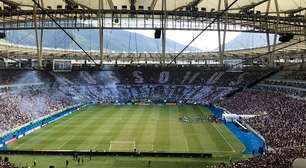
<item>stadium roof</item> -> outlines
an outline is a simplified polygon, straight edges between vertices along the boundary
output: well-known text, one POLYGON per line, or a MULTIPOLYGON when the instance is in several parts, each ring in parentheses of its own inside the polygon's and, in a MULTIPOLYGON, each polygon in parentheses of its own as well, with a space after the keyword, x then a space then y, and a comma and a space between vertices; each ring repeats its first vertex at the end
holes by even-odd
MULTIPOLYGON (((268 44, 272 45, 277 45, 268 49, 268 47, 235 51, 226 51, 221 55, 221 51, 213 53, 197 53, 188 57, 183 55, 179 58, 186 60, 191 59, 215 59, 219 56, 232 57, 244 56, 254 57, 264 54, 272 49, 279 49, 272 55, 277 56, 283 56, 285 52, 294 55, 301 53, 305 53, 306 43, 296 42, 305 39, 306 29, 306 0, 0 0, 0 13, 1 31, 13 29, 58 29, 58 26, 50 21, 45 15, 49 13, 54 19, 63 20, 62 25, 63 29, 69 29, 90 28, 103 29, 98 25, 103 25, 103 28, 118 29, 130 28, 131 29, 142 29, 148 26, 152 29, 163 28, 159 20, 165 20, 164 6, 168 12, 167 17, 168 24, 166 29, 197 30, 202 30, 214 20, 225 8, 229 4, 236 2, 229 10, 227 15, 223 15, 219 18, 222 25, 228 23, 229 26, 223 26, 217 27, 217 24, 210 26, 211 30, 226 31, 267 32, 274 34, 295 34, 294 39, 287 43, 276 44, 276 39, 268 44), (86 23, 86 20, 99 20, 104 17, 102 24, 96 25, 79 23, 86 23), (113 20, 118 19, 127 19, 126 24, 113 20), (133 22, 138 19, 142 19, 149 23, 139 24, 143 22, 133 22), (34 8, 35 3, 40 5, 42 8, 34 8), (101 18, 101 9, 105 10, 101 18), (197 11, 194 15, 188 11, 197 11), (40 24, 46 20, 49 24, 40 24), (180 24, 176 24, 178 20, 181 20, 180 24), (140 15, 135 17, 135 13, 140 15), (162 5, 165 1, 166 5, 162 5)), ((46 58, 59 58, 57 57, 69 58, 73 55, 79 55, 84 58, 84 53, 79 52, 59 51, 44 49, 44 51, 37 46, 38 49, 4 45, 0 44, 0 53, 9 57, 24 58, 34 58, 37 53, 46 58)), ((137 54, 135 57, 145 60, 149 57, 153 59, 160 57, 159 54, 150 54, 142 53, 144 58, 137 54)), ((115 54, 109 53, 105 58, 124 57, 125 54, 115 54)), ((93 53, 94 57, 99 58, 99 53, 93 53)), ((170 54, 162 56, 165 57, 174 57, 170 54)), ((100 51, 100 56, 102 58, 104 52, 100 51)), ((130 53, 126 58, 133 58, 130 53)))
MULTIPOLYGON (((143 6, 145 10, 149 8, 156 10, 162 10, 162 0, 100 0, 103 1, 103 9, 113 9, 116 5, 118 10, 119 9, 126 5, 129 10, 131 5, 135 6, 137 10, 139 6, 143 6)), ((208 11, 212 9, 218 10, 218 6, 219 0, 170 0, 166 1, 167 10, 171 11, 172 10, 177 10, 183 7, 188 6, 196 6, 199 8, 206 8, 208 11)), ((93 9, 98 9, 99 5, 99 0, 42 0, 45 7, 51 7, 52 9, 56 9, 58 5, 65 6, 67 2, 73 2, 79 4, 81 7, 93 9)), ((257 11, 266 12, 267 5, 269 0, 239 0, 233 7, 233 12, 241 10, 242 8, 246 8, 256 6, 255 9, 257 11)), ((284 12, 295 11, 295 9, 301 9, 306 8, 306 0, 277 0, 278 5, 280 11, 284 12)), ((0 0, 1 6, 6 5, 14 5, 18 6, 22 9, 31 9, 33 5, 33 0, 0 0)), ((276 9, 274 0, 271 0, 270 9, 271 15, 277 11, 276 9)), ((221 10, 224 9, 224 3, 221 3, 221 10)), ((229 5, 235 0, 228 0, 229 5)), ((221 0, 220 1, 225 2, 221 0)))

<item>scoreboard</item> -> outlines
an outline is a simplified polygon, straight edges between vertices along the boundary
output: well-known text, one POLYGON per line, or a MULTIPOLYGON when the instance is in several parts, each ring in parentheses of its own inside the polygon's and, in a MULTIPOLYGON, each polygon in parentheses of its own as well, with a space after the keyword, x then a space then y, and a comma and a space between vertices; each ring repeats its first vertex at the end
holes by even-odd
POLYGON ((241 72, 243 69, 243 60, 241 59, 227 59, 223 61, 225 62, 224 63, 226 71, 231 72, 241 72))
POLYGON ((55 59, 53 61, 53 71, 56 72, 70 72, 72 69, 72 62, 71 60, 55 59))

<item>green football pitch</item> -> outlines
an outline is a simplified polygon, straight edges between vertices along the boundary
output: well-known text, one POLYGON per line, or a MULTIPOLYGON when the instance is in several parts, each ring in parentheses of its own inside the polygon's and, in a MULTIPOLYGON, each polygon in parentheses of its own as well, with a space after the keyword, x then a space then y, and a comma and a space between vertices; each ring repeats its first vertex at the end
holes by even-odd
POLYGON ((196 105, 127 105, 123 106, 105 105, 87 106, 70 115, 24 137, 9 145, 8 149, 19 150, 86 150, 109 151, 132 151, 135 149, 138 151, 149 152, 153 151, 158 152, 191 152, 212 153, 215 155, 235 155, 243 153, 244 147, 236 137, 227 129, 223 123, 213 123, 208 120, 212 115, 208 108, 196 105))

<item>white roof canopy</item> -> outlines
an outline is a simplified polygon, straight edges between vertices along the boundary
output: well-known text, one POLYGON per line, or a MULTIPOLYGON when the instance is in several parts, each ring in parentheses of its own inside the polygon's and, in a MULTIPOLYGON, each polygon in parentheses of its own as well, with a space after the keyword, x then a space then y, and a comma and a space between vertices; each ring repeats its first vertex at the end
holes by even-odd
MULTIPOLYGON (((122 9, 122 6, 127 6, 127 9, 130 9, 131 3, 134 3, 137 10, 141 5, 146 9, 151 6, 154 7, 154 10, 162 10, 162 0, 101 0, 103 3, 103 9, 111 9, 111 6, 117 6, 117 9, 122 9)), ((219 0, 167 0, 166 1, 167 10, 173 10, 178 8, 184 6, 192 4, 198 4, 196 5, 199 9, 202 8, 206 8, 208 12, 212 9, 218 10, 218 6, 219 0)), ((271 0, 270 1, 270 12, 276 12, 276 8, 275 1, 277 1, 278 6, 280 11, 285 11, 302 8, 306 8, 306 0, 271 0)), ((93 9, 98 9, 100 0, 40 0, 43 1, 44 7, 50 7, 56 9, 58 5, 64 6, 66 5, 65 1, 73 1, 81 5, 83 5, 93 9)), ((258 3, 265 0, 238 0, 238 2, 232 7, 237 9, 237 12, 239 8, 258 3)), ((13 3, 23 5, 33 5, 33 0, 1 0, 0 5, 3 9, 3 4, 11 4, 13 3)), ((266 12, 267 5, 269 0, 266 1, 255 7, 255 11, 266 12)), ((221 10, 224 9, 224 0, 221 0, 221 10)), ((25 6, 20 6, 21 9, 29 9, 29 7, 25 6)), ((229 5, 235 0, 227 0, 229 5)), ((304 14, 304 10, 301 14, 304 14)))

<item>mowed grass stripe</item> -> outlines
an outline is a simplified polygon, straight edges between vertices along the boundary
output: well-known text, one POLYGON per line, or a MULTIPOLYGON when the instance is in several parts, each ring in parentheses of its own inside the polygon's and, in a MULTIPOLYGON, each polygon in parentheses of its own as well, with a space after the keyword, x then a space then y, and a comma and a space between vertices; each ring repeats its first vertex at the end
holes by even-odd
MULTIPOLYGON (((198 139, 198 135, 202 133, 200 132, 196 132, 194 128, 194 126, 198 125, 199 124, 188 123, 184 123, 183 130, 183 132, 185 136, 187 141, 188 149, 190 151, 196 152, 203 151, 203 149, 200 142, 202 140, 198 139)), ((190 113, 190 112, 194 113, 197 111, 194 111, 193 106, 181 106, 180 109, 180 113, 184 114, 185 113, 190 113)))
POLYGON ((136 136, 138 140, 138 137, 140 136, 135 135, 139 132, 134 132, 137 130, 133 130, 138 127, 138 128, 141 127, 141 123, 138 122, 141 122, 146 119, 145 118, 141 118, 144 112, 144 108, 136 107, 134 108, 133 109, 133 113, 131 113, 128 120, 127 119, 125 125, 117 136, 118 137, 115 137, 114 141, 135 141, 136 139, 135 140, 136 136))
POLYGON ((244 145, 241 143, 240 142, 238 138, 233 135, 230 131, 230 130, 227 129, 224 124, 216 124, 214 125, 215 129, 217 129, 219 134, 222 134, 223 139, 225 140, 227 145, 230 147, 233 152, 233 153, 237 154, 242 153, 245 149, 244 145))
MULTIPOLYGON (((76 114, 78 115, 73 116, 74 120, 70 120, 70 122, 61 123, 60 125, 66 125, 64 129, 66 129, 66 131, 65 131, 61 128, 62 131, 61 134, 65 134, 69 133, 71 135, 75 136, 76 138, 80 136, 81 137, 91 136, 91 131, 86 131, 82 132, 74 131, 80 127, 78 126, 89 122, 91 123, 87 124, 87 128, 96 128, 97 126, 96 124, 92 124, 92 123, 102 119, 108 114, 106 113, 102 113, 98 110, 96 109, 92 109, 92 107, 91 106, 89 111, 82 111, 79 113, 76 114), (79 118, 82 118, 82 120, 79 120, 79 118)), ((88 129, 91 130, 93 130, 92 129, 88 129)))
POLYGON ((154 114, 154 111, 152 111, 153 107, 152 109, 153 106, 148 106, 143 108, 139 107, 136 109, 140 112, 135 123, 133 127, 132 134, 136 142, 136 147, 138 151, 153 151, 153 140, 152 136, 154 136, 155 131, 154 127, 152 130, 152 127, 150 128, 151 123, 150 122, 154 121, 152 114, 154 114))
POLYGON ((131 118, 135 112, 134 108, 126 106, 122 106, 122 110, 121 108, 115 110, 120 110, 119 116, 114 116, 111 118, 109 118, 109 122, 106 124, 105 125, 105 132, 101 132, 100 136, 100 140, 99 143, 96 148, 98 149, 102 149, 106 151, 107 151, 110 149, 110 145, 111 141, 116 141, 117 138, 121 131, 124 131, 124 128, 126 124, 131 118))
POLYGON ((150 119, 146 124, 145 135, 143 137, 142 141, 144 141, 148 142, 149 145, 151 145, 151 147, 150 151, 156 151, 156 147, 154 146, 155 142, 156 135, 158 130, 158 126, 159 114, 157 111, 159 110, 159 107, 155 106, 151 106, 150 111, 149 109, 150 114, 151 112, 150 119))
POLYGON ((110 106, 106 106, 98 109, 96 110, 100 113, 99 114, 95 119, 91 119, 94 121, 93 126, 94 126, 93 129, 87 131, 82 134, 86 134, 86 138, 82 141, 77 148, 77 149, 82 150, 102 150, 96 148, 99 143, 103 137, 101 135, 105 129, 103 128, 107 125, 110 118, 115 118, 119 116, 121 112, 119 107, 110 106))
MULTIPOLYGON (((43 131, 39 130, 31 134, 31 136, 27 136, 18 141, 14 144, 13 149, 17 149, 36 150, 42 150, 46 147, 48 150, 50 146, 53 149, 58 143, 55 139, 61 139, 66 136, 67 136, 67 133, 71 131, 73 134, 74 130, 70 129, 68 129, 69 125, 69 122, 74 120, 75 116, 82 114, 82 110, 72 114, 68 117, 63 118, 63 119, 56 122, 57 123, 52 123, 43 128, 42 127, 43 131)), ((90 111, 91 109, 90 108, 85 111, 90 111)), ((80 122, 79 125, 81 124, 80 122)))
POLYGON ((189 148, 187 143, 187 139, 183 131, 184 124, 183 123, 179 121, 180 114, 179 112, 179 108, 181 108, 181 106, 171 106, 171 109, 173 109, 173 112, 170 113, 171 117, 170 132, 170 140, 171 150, 175 152, 189 152, 189 148))
MULTIPOLYGON (((195 132, 198 132, 198 139, 201 141, 199 141, 203 149, 203 151, 211 153, 213 153, 216 151, 217 145, 216 141, 214 139, 211 135, 211 131, 213 131, 212 127, 211 129, 211 124, 213 123, 208 122, 207 123, 203 123, 199 125, 195 125, 194 128, 195 132)), ((200 117, 208 118, 212 116, 212 113, 207 109, 209 108, 203 108, 200 106, 193 106, 194 112, 196 114, 200 117)))
POLYGON ((110 143, 111 147, 110 146, 109 150, 114 151, 133 151, 134 148, 136 144, 135 144, 138 138, 134 133, 133 130, 143 110, 143 108, 138 108, 138 106, 131 109, 133 110, 130 113, 129 118, 125 119, 125 122, 123 126, 122 124, 122 127, 118 129, 117 130, 118 133, 113 138, 110 143))
POLYGON ((164 106, 158 106, 158 114, 157 129, 155 133, 154 146, 154 150, 157 151, 170 151, 170 140, 169 136, 170 132, 169 127, 169 120, 170 118, 169 111, 165 110, 167 109, 162 107, 164 106))
MULTIPOLYGON (((222 135, 219 134, 222 132, 219 133, 214 126, 217 125, 224 125, 223 123, 219 123, 217 124, 213 123, 209 123, 207 124, 203 124, 205 125, 205 129, 203 129, 205 132, 206 137, 205 138, 206 141, 201 143, 203 143, 206 145, 205 150, 206 152, 217 153, 215 152, 219 153, 219 151, 226 152, 224 153, 232 152, 231 148, 230 147, 223 138, 222 135)), ((211 117, 214 115, 207 109, 209 108, 203 108, 199 106, 195 106, 194 108, 197 108, 201 115, 205 117, 211 117)), ((223 127, 223 129, 228 129, 224 127, 223 127)))
POLYGON ((84 119, 79 121, 80 122, 79 125, 75 125, 75 127, 71 129, 74 133, 72 134, 71 135, 69 130, 66 135, 60 139, 56 138, 57 143, 58 145, 56 149, 67 150, 71 150, 78 149, 78 147, 86 138, 88 131, 91 131, 93 127, 92 127, 95 122, 95 120, 91 120, 97 117, 99 114, 101 112, 95 109, 91 111, 80 111, 82 112, 78 115, 84 119), (91 115, 87 115, 86 113, 91 113, 91 115))
POLYGON ((132 141, 135 141, 137 150, 142 151, 186 152, 211 152, 219 154, 228 154, 233 153, 232 148, 236 150, 235 154, 242 152, 244 147, 234 135, 225 127, 223 123, 186 123, 179 121, 179 117, 184 116, 198 117, 203 116, 211 116, 212 114, 208 109, 200 106, 192 105, 132 105, 121 106, 105 105, 98 105, 94 106, 90 106, 45 127, 19 140, 15 143, 9 146, 10 149, 31 150, 54 150, 58 149, 67 150, 87 150, 91 149, 101 151, 109 151, 111 141, 122 141, 131 142, 131 144, 124 145, 119 143, 119 145, 114 144, 113 149, 125 151, 133 151, 133 146, 132 141))

